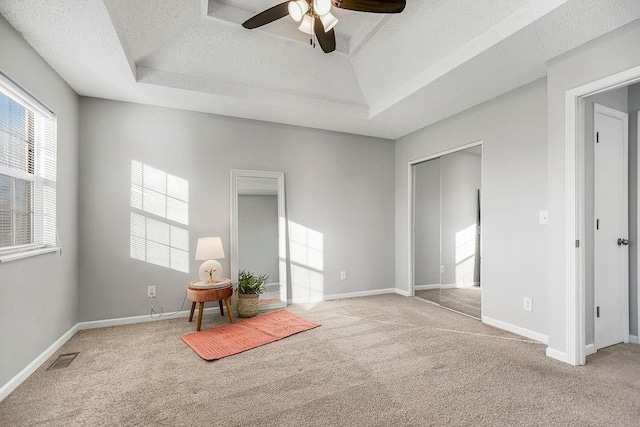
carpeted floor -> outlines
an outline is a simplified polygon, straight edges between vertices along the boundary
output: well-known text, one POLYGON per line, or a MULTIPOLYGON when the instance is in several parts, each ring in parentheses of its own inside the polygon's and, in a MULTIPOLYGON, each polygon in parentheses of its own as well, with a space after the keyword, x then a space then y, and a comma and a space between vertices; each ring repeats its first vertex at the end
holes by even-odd
MULTIPOLYGON (((536 425, 637 425, 640 418, 640 345, 620 345, 605 349, 590 357, 586 366, 575 368, 544 356, 545 346, 484 325, 475 320, 413 298, 386 295, 373 297, 332 301, 306 306, 292 306, 288 309, 323 326, 244 353, 213 362, 202 361, 179 337, 195 329, 185 318, 78 332, 58 353, 81 352, 69 368, 47 371, 49 361, 0 404, 0 426, 45 425, 76 426, 109 425, 314 426, 536 425)), ((224 317, 207 315, 203 327, 224 323, 224 317)))

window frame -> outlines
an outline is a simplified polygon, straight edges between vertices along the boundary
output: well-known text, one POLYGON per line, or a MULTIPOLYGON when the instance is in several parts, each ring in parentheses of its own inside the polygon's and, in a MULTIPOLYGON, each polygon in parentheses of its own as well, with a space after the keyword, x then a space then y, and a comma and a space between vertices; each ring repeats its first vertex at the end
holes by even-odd
MULTIPOLYGON (((36 141, 35 132, 30 132, 35 128, 36 114, 39 120, 48 120, 46 129, 56 131, 53 137, 56 156, 54 173, 57 173, 57 116, 53 111, 10 78, 0 71, 0 93, 25 108, 26 115, 25 122, 28 123, 27 142, 26 150, 33 155, 26 154, 26 171, 10 166, 0 165, 0 174, 12 179, 12 234, 17 234, 15 215, 15 185, 16 179, 32 183, 29 211, 31 215, 29 229, 31 243, 0 247, 0 263, 21 259, 32 256, 61 251, 57 235, 57 212, 53 220, 47 219, 45 214, 38 215, 36 211, 36 204, 40 203, 43 210, 45 188, 53 189, 54 200, 57 200, 55 187, 56 179, 45 178, 36 165, 40 155, 44 157, 45 149, 39 146, 36 141), (46 244, 43 230, 48 226, 53 226, 55 235, 55 243, 46 244), (43 231, 43 236, 39 240, 37 236, 37 231, 43 231), (42 197, 40 201, 36 202, 36 197, 42 197)), ((54 209, 57 211, 57 201, 54 209)))

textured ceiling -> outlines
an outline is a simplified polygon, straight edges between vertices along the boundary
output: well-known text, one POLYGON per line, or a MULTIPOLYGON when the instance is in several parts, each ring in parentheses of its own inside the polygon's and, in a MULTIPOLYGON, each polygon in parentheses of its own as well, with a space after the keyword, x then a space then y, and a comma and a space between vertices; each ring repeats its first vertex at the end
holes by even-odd
POLYGON ((300 32, 289 16, 250 32, 239 24, 256 13, 277 4, 279 0, 56 0, 1 0, 0 12, 80 95, 143 103, 395 139, 546 75, 547 60, 640 17, 640 1, 636 0, 408 0, 404 13, 397 15, 380 15, 341 10, 332 11, 341 20, 336 27, 337 51, 328 55, 309 45, 309 36, 300 32))

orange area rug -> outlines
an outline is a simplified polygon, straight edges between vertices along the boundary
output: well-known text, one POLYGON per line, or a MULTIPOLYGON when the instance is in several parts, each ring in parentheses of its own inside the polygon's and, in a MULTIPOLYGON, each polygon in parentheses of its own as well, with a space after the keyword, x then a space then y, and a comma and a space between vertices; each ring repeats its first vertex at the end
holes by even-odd
POLYGON ((320 326, 321 325, 307 320, 286 310, 281 310, 248 319, 238 323, 221 326, 194 333, 183 335, 182 340, 188 345, 202 358, 206 360, 215 360, 246 351, 320 326))

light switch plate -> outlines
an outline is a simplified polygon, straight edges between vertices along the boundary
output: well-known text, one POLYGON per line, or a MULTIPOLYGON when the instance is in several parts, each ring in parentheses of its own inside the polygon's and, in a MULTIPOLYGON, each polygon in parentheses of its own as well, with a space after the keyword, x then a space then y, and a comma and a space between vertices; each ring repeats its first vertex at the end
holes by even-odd
POLYGON ((539 224, 542 225, 547 225, 548 223, 549 218, 548 217, 548 211, 544 210, 540 210, 542 211, 539 211, 539 224))

